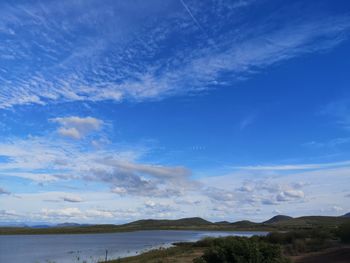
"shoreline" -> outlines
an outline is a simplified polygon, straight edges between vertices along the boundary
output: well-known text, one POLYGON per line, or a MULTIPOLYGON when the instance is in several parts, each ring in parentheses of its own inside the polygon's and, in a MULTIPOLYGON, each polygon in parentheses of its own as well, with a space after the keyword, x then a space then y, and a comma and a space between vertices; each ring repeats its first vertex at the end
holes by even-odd
POLYGON ((129 229, 92 229, 70 228, 47 228, 43 229, 27 228, 0 228, 0 236, 13 235, 63 235, 96 234, 121 233, 143 231, 162 231, 166 230, 173 231, 197 231, 220 232, 266 232, 279 231, 281 230, 271 228, 257 229, 246 229, 224 228, 219 229, 215 228, 151 228, 129 229))

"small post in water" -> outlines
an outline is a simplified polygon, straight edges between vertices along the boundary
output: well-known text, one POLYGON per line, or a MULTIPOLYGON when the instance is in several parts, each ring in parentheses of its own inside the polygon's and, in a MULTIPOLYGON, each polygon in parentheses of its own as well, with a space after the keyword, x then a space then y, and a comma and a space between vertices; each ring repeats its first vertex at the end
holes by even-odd
POLYGON ((108 250, 106 248, 105 261, 106 263, 107 261, 108 250))

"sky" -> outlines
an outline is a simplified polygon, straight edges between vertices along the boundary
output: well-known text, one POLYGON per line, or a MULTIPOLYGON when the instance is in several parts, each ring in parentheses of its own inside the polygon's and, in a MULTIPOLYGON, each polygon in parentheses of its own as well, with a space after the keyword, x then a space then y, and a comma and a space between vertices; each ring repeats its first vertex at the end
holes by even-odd
POLYGON ((258 223, 278 214, 293 216, 314 215, 341 215, 350 212, 350 2, 345 0, 290 1, 282 0, 129 0, 80 0, 45 1, 1 0, 0 5, 0 223, 17 222, 39 222, 122 223, 144 218, 178 218, 199 216, 212 221, 249 219, 258 223))

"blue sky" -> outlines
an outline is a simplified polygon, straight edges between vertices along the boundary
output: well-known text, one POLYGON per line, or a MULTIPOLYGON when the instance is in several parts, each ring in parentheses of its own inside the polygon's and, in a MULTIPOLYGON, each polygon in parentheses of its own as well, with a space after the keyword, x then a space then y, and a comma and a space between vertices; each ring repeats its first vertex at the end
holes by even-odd
POLYGON ((0 221, 118 223, 143 218, 172 218, 199 216, 212 220, 234 220, 247 219, 260 221, 280 213, 293 216, 310 215, 340 215, 349 211, 350 189, 350 99, 349 84, 350 54, 350 4, 346 1, 270 1, 266 0, 208 1, 179 0, 121 1, 0 1, 0 221))

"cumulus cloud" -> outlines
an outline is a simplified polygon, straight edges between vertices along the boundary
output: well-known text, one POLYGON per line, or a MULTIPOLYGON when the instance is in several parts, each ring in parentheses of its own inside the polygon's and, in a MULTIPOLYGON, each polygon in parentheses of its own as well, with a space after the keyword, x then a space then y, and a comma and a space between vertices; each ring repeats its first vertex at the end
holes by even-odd
POLYGON ((67 207, 69 208, 55 209, 49 209, 45 208, 41 210, 41 213, 44 218, 64 218, 81 217, 82 215, 81 209, 73 207, 67 207))
POLYGON ((70 116, 72 117, 63 117, 51 119, 52 122, 58 123, 61 127, 59 127, 57 131, 61 136, 66 137, 73 139, 81 139, 83 138, 90 133, 94 131, 100 130, 101 126, 103 125, 103 121, 92 117, 83 117, 85 118, 74 116, 70 116))
POLYGON ((46 208, 42 209, 39 213, 40 217, 52 221, 76 220, 89 220, 97 218, 104 219, 111 219, 122 216, 131 216, 135 215, 135 212, 131 210, 119 210, 97 209, 83 209, 76 207, 65 207, 67 208, 52 209, 46 208))
POLYGON ((282 202, 288 201, 297 200, 304 198, 304 192, 300 190, 287 190, 279 193, 276 198, 277 201, 282 202))
POLYGON ((92 167, 86 171, 85 179, 92 181, 100 181, 109 184, 112 192, 121 195, 131 194, 141 196, 178 196, 194 188, 198 183, 190 179, 191 172, 189 169, 180 166, 176 167, 157 165, 139 163, 122 158, 117 158, 109 156, 102 157, 96 160, 95 161, 95 167, 92 167))
MULTIPOLYGON (((227 176, 209 177, 194 180, 191 176, 191 170, 182 166, 168 166, 144 161, 146 150, 135 148, 123 148, 113 145, 107 149, 94 149, 81 146, 88 142, 82 140, 73 144, 69 141, 53 141, 45 137, 29 137, 25 139, 13 139, 0 143, 0 155, 5 157, 1 165, 0 170, 2 176, 11 176, 48 184, 64 183, 69 188, 68 180, 74 180, 74 184, 79 181, 79 187, 85 190, 86 185, 102 184, 111 200, 121 199, 136 205, 140 209, 127 212, 92 207, 88 208, 91 202, 80 202, 89 198, 80 194, 78 198, 72 193, 59 193, 43 197, 39 200, 56 200, 60 202, 49 203, 50 207, 41 213, 36 211, 37 216, 42 215, 51 220, 64 220, 68 218, 80 218, 87 221, 92 219, 89 215, 102 213, 106 219, 111 212, 116 217, 133 218, 137 215, 141 217, 151 211, 157 216, 180 216, 184 210, 186 216, 194 213, 205 216, 231 216, 237 213, 244 215, 256 216, 261 213, 260 209, 271 214, 273 209, 281 205, 309 207, 316 202, 328 203, 327 196, 323 193, 329 189, 335 196, 338 192, 342 199, 347 192, 339 192, 339 185, 332 184, 335 179, 343 185, 347 185, 350 168, 345 166, 346 162, 325 164, 316 170, 307 170, 299 174, 289 170, 283 174, 283 170, 279 170, 275 173, 265 170, 241 170, 227 176), (59 211, 57 207, 61 201, 74 204, 75 209, 59 211), (316 192, 315 183, 321 190, 316 192), (164 202, 170 198, 174 202, 164 202), (124 197, 120 198, 112 194, 117 194, 124 197), (47 171, 40 174, 36 171, 47 171)), ((1 195, 7 200, 15 197, 11 195, 1 195)), ((342 204, 342 200, 338 198, 339 202, 328 205, 342 204)), ((27 213, 23 212, 20 216, 25 217, 27 213)), ((3 209, 11 210, 9 206, 3 209)))
POLYGON ((204 191, 207 196, 212 200, 218 202, 230 202, 235 201, 237 200, 236 193, 235 195, 234 191, 230 191, 218 188, 212 187, 210 187, 204 190, 204 191))
POLYGON ((20 216, 16 211, 12 210, 6 210, 2 209, 1 211, 0 209, 0 219, 5 220, 16 219, 20 217, 20 216))
POLYGON ((109 161, 107 162, 102 162, 105 166, 98 169, 89 169, 89 175, 85 177, 88 180, 105 182, 111 186, 111 192, 123 195, 128 194, 144 196, 178 196, 184 193, 186 190, 193 189, 195 182, 190 180, 188 177, 190 173, 187 169, 180 167, 176 167, 154 166, 150 165, 133 163, 126 161, 119 160, 114 162, 109 161))
POLYGON ((256 207, 260 207, 261 205, 270 206, 275 206, 280 204, 283 202, 294 202, 304 200, 303 184, 299 183, 276 183, 268 179, 263 179, 259 180, 252 180, 243 182, 241 186, 234 188, 233 186, 231 190, 227 187, 222 188, 216 187, 212 187, 208 188, 203 191, 210 201, 215 204, 219 204, 227 209, 233 209, 241 206, 256 207))
POLYGON ((254 190, 252 186, 248 184, 245 184, 237 189, 240 191, 245 192, 252 192, 254 190))
POLYGON ((0 143, 0 155, 8 157, 7 161, 2 164, 0 171, 4 175, 13 177, 17 177, 42 183, 51 183, 63 180, 83 180, 89 182, 102 182, 110 187, 111 192, 121 195, 150 196, 179 196, 193 189, 198 183, 190 178, 191 174, 190 170, 181 166, 169 166, 143 163, 137 160, 143 155, 143 150, 138 151, 134 147, 133 150, 118 148, 118 150, 85 148, 78 144, 74 144, 64 141, 54 141, 41 137, 31 137, 27 139, 21 139, 0 143), (50 170, 52 173, 36 173, 40 170, 50 170), (18 170, 13 173, 13 169, 18 170), (31 151, 27 150, 30 147, 31 151))

